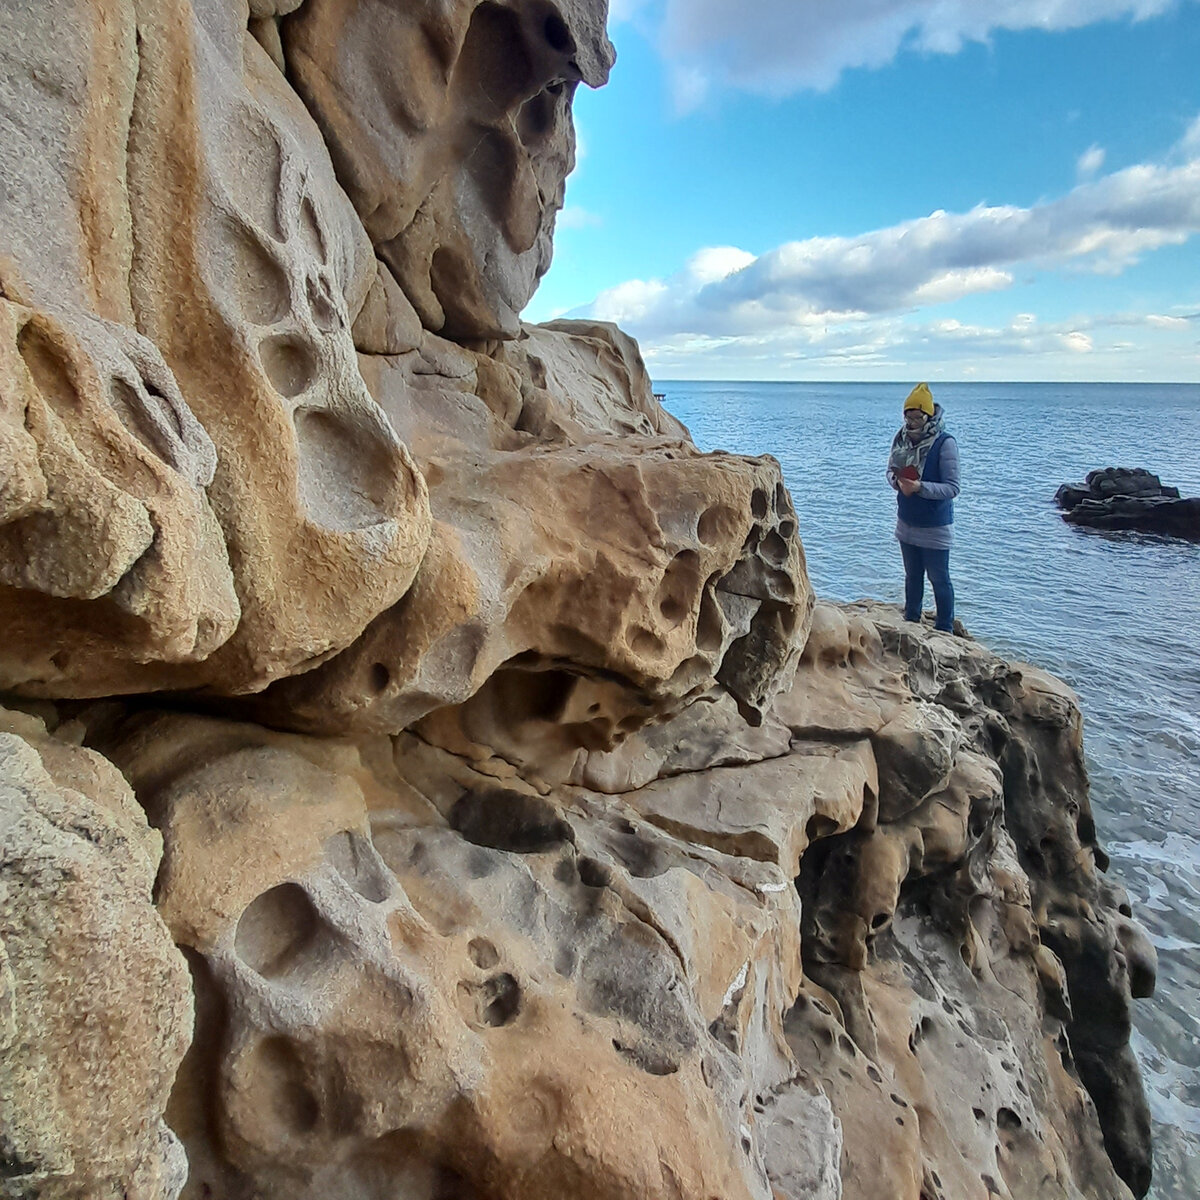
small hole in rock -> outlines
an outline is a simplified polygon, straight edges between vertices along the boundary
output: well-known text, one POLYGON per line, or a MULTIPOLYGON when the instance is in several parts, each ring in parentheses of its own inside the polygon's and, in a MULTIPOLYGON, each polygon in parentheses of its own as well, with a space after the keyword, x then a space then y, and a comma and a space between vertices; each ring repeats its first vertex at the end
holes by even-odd
POLYGON ((1006 1107, 1000 1107, 997 1112, 996 1123, 998 1128, 1005 1132, 1014 1132, 1022 1129, 1023 1123, 1019 1115, 1014 1111, 1006 1107))
POLYGON ((287 398, 298 396, 312 384, 317 370, 317 363, 312 351, 305 342, 296 337, 281 335, 266 338, 259 344, 259 356, 266 374, 278 393, 287 398))
POLYGON ((631 631, 629 638, 629 645, 632 651, 639 656, 656 657, 662 654, 666 647, 665 642, 650 630, 640 626, 635 626, 631 631))
POLYGON ((673 625, 677 625, 683 621, 689 610, 687 604, 679 597, 669 596, 663 598, 660 603, 660 613, 664 619, 673 625))
POLYGON ((288 973, 315 946, 323 923, 308 894, 296 883, 286 882, 271 889, 256 898, 240 916, 235 934, 235 949, 240 959, 263 977, 273 979, 288 973))
POLYGON ((593 858, 586 857, 579 860, 578 867, 580 881, 587 887, 596 888, 606 887, 611 881, 612 875, 611 868, 593 858))
POLYGON ((492 977, 481 984, 460 982, 458 986, 459 1007, 465 1017, 472 1024, 496 1028, 509 1024, 517 1015, 520 1009, 521 997, 520 987, 514 977, 507 972, 492 977))
POLYGON ((777 566, 782 565, 786 560, 788 552, 788 544, 776 531, 771 531, 762 540, 760 544, 760 554, 770 562, 777 566))
POLYGON ((284 1037, 267 1037, 253 1049, 245 1069, 246 1077, 243 1086, 254 1102, 254 1107, 289 1135, 306 1135, 314 1130, 320 1118, 320 1108, 317 1100, 307 1085, 304 1067, 296 1047, 284 1037))
MULTIPOLYGON (((616 1039, 612 1039, 613 1048, 625 1058, 647 1074, 660 1077, 676 1073, 678 1069, 678 1063, 652 1046, 643 1043, 633 1044, 626 1044, 616 1039)), ((705 1073, 705 1083, 709 1079, 705 1073)), ((702 1062, 702 1074, 705 1066, 702 1062)))
POLYGON ((559 815, 554 806, 543 798, 507 789, 496 788, 466 792, 455 804, 450 814, 449 824, 466 839, 476 845, 518 853, 532 853, 546 850, 573 840, 571 828, 559 815))
POLYGON ((561 52, 565 52, 573 48, 574 44, 568 28, 560 16, 554 12, 546 16, 544 27, 544 33, 546 40, 553 49, 561 52))
POLYGON ((805 830, 807 839, 811 843, 830 836, 838 832, 839 826, 837 821, 823 814, 814 814, 806 824, 805 830))
POLYGON ((715 545, 727 535, 726 531, 733 526, 733 511, 722 505, 714 505, 703 512, 697 524, 697 538, 706 545, 715 545))
POLYGON ((482 969, 489 969, 497 965, 499 961, 499 954, 494 944, 486 938, 473 938, 468 945, 468 952, 473 964, 482 969))

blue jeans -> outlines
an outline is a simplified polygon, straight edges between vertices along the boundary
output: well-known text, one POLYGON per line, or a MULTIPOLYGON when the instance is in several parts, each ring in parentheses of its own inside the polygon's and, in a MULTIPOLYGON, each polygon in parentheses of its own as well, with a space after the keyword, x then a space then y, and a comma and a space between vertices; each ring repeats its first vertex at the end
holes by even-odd
POLYGON ((905 570, 905 619, 920 622, 924 595, 924 577, 928 575, 934 594, 936 606, 936 629, 951 632, 954 613, 954 592, 949 573, 949 549, 928 549, 900 542, 905 570))

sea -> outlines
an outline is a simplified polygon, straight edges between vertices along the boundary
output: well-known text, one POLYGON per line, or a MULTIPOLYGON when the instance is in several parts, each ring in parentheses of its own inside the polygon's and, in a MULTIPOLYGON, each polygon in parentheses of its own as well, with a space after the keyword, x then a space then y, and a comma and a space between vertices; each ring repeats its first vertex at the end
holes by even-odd
MULTIPOLYGON (((962 474, 951 563, 958 615, 973 635, 1000 654, 1035 663, 1064 679, 1079 693, 1085 718, 1085 743, 1098 835, 1158 951, 1158 990, 1153 1000, 1137 1001, 1134 1038, 1154 1121, 1154 1185, 1155 1200, 1196 1200, 1200 1195, 1200 545, 1148 535, 1086 531, 1065 524, 1052 500, 1059 483, 1081 481, 1089 470, 1111 465, 1145 467, 1186 495, 1200 496, 1200 384, 941 383, 929 381, 959 446, 962 474)), ((667 409, 687 425, 700 448, 778 457, 796 508, 810 575, 818 596, 843 602, 865 597, 899 603, 903 594, 900 553, 893 536, 895 504, 883 470, 911 381, 894 384, 657 382, 667 409)))

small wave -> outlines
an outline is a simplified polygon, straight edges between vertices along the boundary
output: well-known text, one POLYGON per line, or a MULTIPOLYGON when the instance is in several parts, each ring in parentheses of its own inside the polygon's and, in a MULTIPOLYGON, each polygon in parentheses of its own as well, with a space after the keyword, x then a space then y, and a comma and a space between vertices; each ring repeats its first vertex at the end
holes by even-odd
POLYGON ((1200 950, 1200 943, 1167 936, 1150 934, 1150 939, 1157 950, 1165 952, 1200 950))
POLYGON ((1111 841, 1107 846, 1110 856, 1123 858, 1135 862, 1200 868, 1200 840, 1178 832, 1170 832, 1159 842, 1139 840, 1125 842, 1111 841))

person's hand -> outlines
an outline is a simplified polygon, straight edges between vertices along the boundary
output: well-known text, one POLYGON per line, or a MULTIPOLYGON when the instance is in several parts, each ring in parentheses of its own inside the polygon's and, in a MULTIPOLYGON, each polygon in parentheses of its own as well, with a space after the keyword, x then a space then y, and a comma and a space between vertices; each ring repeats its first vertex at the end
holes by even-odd
POLYGON ((920 480, 913 480, 905 478, 899 478, 898 483, 899 488, 906 496, 911 496, 919 492, 921 485, 920 480))

